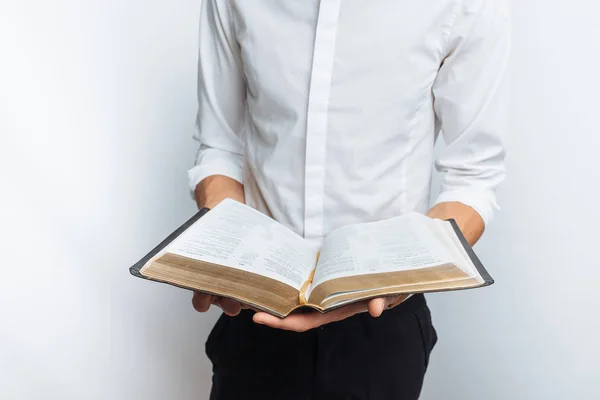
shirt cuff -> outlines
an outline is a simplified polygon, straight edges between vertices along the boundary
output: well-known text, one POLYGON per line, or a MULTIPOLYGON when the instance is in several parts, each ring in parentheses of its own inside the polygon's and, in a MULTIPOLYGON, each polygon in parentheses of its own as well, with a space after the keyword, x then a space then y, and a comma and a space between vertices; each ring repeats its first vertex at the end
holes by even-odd
POLYGON ((449 190, 440 193, 434 205, 445 202, 459 202, 473 208, 482 218, 486 226, 493 220, 494 214, 499 208, 496 202, 496 195, 493 191, 449 190))
POLYGON ((222 150, 211 148, 200 149, 197 157, 195 166, 188 171, 188 180, 190 192, 193 198, 196 187, 201 181, 207 177, 215 175, 222 175, 233 179, 243 184, 243 156, 222 150))

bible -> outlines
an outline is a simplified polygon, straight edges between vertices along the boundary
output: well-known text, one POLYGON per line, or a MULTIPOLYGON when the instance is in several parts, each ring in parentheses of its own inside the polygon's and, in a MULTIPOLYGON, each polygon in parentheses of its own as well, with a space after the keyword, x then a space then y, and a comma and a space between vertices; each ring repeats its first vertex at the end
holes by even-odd
POLYGON ((433 219, 415 212, 384 220, 345 226, 333 230, 324 237, 319 248, 282 224, 251 207, 227 198, 211 209, 202 209, 131 268, 130 272, 135 276, 196 291, 230 298, 282 318, 299 308, 309 307, 324 313, 347 304, 378 297, 476 288, 491 285, 493 280, 479 260, 453 220, 433 219))

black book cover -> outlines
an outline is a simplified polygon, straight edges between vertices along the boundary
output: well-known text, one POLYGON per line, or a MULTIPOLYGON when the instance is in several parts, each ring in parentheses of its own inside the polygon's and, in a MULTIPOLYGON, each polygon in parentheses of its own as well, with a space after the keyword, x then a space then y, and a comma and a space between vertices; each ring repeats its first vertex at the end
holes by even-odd
POLYGON ((476 268, 478 272, 484 281, 484 286, 488 286, 493 284, 494 280, 485 268, 466 239, 454 219, 447 220, 450 222, 455 232, 467 254, 476 268))
POLYGON ((129 269, 130 273, 134 276, 145 279, 149 279, 140 273, 141 268, 151 259, 155 256, 172 242, 193 224, 209 211, 209 208, 203 208, 177 229, 159 244, 140 260, 129 269))

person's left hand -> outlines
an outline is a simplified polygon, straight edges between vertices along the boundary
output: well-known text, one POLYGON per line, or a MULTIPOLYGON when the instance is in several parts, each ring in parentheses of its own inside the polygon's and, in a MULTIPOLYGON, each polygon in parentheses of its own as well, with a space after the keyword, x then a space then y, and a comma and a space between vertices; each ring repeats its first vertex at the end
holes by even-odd
POLYGON ((305 313, 294 314, 282 319, 264 312, 257 312, 253 317, 254 322, 276 328, 280 329, 300 332, 304 332, 332 322, 343 320, 356 314, 368 311, 372 317, 379 317, 387 307, 396 305, 407 299, 407 295, 392 297, 378 298, 367 301, 351 304, 324 314, 317 311, 312 311, 305 313))

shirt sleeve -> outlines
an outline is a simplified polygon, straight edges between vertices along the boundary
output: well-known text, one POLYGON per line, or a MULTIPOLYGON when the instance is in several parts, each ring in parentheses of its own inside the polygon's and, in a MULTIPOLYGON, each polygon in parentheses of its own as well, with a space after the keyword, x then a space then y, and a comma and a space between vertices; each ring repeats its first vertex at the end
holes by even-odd
POLYGON ((246 99, 246 88, 241 66, 240 48, 235 37, 229 1, 213 0, 203 0, 201 8, 199 42, 198 79, 198 110, 193 138, 200 143, 194 166, 188 172, 190 190, 193 192, 198 184, 205 178, 212 175, 224 175, 243 183, 243 143, 240 137, 244 122, 246 99))
POLYGON ((496 188, 504 180, 505 174, 503 137, 507 129, 508 119, 508 88, 507 73, 510 48, 510 29, 509 12, 506 0, 484 0, 480 1, 465 1, 458 9, 454 26, 448 37, 447 56, 439 70, 433 88, 435 114, 447 147, 435 163, 437 170, 444 173, 440 193, 435 203, 448 202, 459 202, 470 206, 480 214, 486 224, 490 222, 497 207, 496 188))

